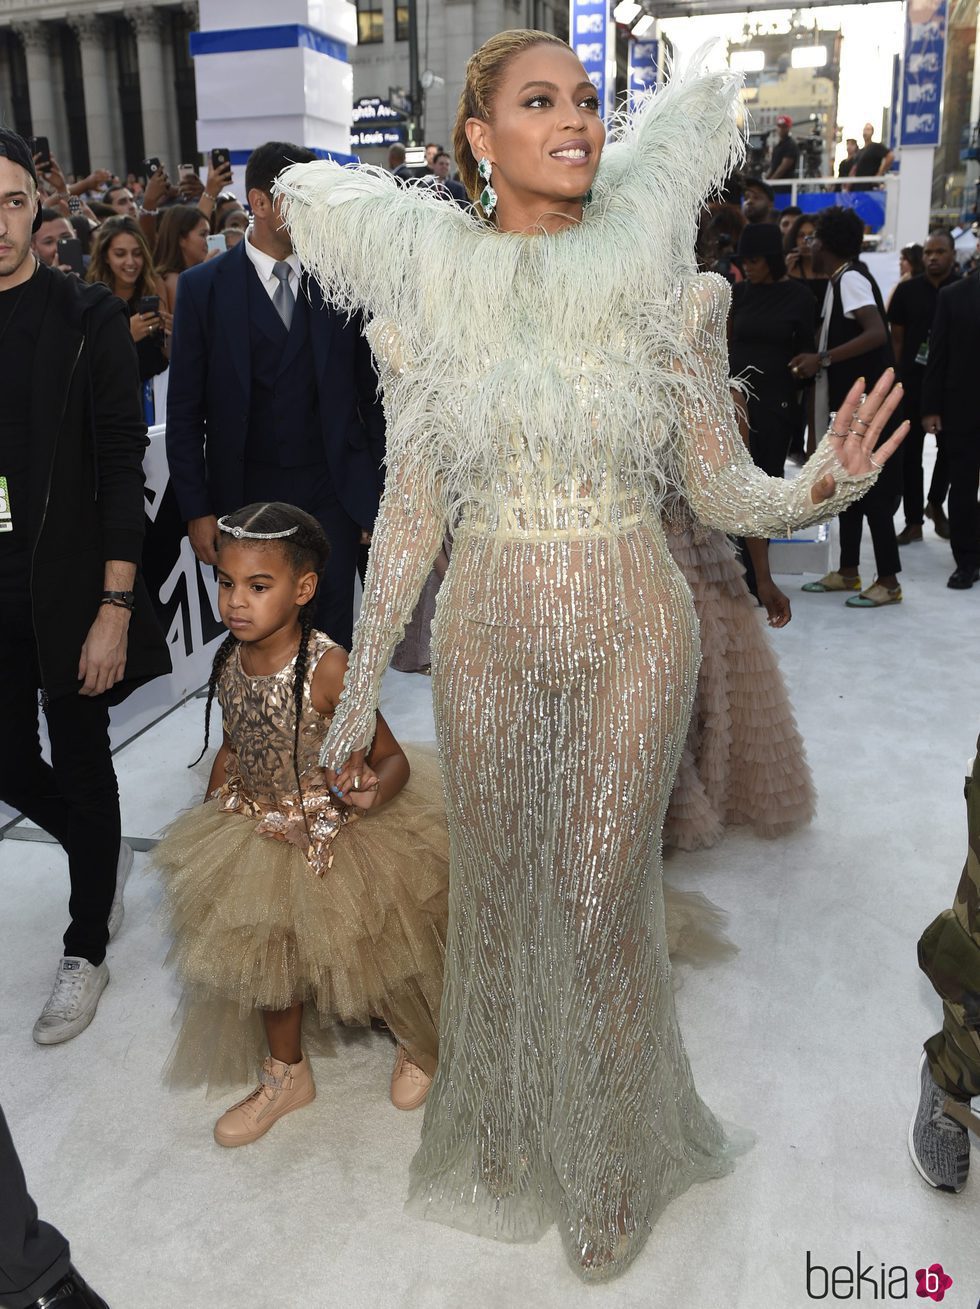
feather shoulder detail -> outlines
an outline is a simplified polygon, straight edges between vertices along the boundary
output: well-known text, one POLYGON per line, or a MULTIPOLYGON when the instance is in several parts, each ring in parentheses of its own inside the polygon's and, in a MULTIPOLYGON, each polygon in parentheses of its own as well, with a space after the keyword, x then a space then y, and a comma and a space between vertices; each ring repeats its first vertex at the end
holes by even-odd
POLYGON ((739 122, 741 77, 728 71, 713 73, 701 71, 708 45, 697 52, 684 71, 673 70, 663 88, 650 94, 634 113, 618 118, 600 163, 595 192, 613 225, 637 232, 669 253, 674 277, 695 272, 694 251, 697 222, 704 203, 743 162, 746 138, 739 122))
POLYGON ((600 521, 627 495, 660 510, 671 465, 670 448, 690 409, 684 391, 703 389, 704 362, 696 357, 694 322, 713 325, 725 284, 700 292, 694 266, 694 233, 700 207, 738 152, 734 78, 689 73, 655 95, 607 147, 582 222, 554 234, 503 233, 423 187, 403 186, 378 168, 343 168, 327 161, 292 166, 276 184, 295 249, 331 301, 341 310, 365 309, 383 381, 389 461, 448 522, 472 508, 491 529, 501 524, 511 503, 550 506, 590 489, 600 521))
POLYGON ((281 174, 274 189, 281 198, 281 211, 302 264, 316 277, 329 301, 346 312, 364 308, 370 315, 397 316, 410 307, 403 298, 428 280, 439 267, 444 281, 446 249, 463 235, 492 235, 487 226, 468 212, 440 197, 433 189, 413 181, 404 184, 383 169, 371 166, 342 166, 328 160, 292 165, 281 174))

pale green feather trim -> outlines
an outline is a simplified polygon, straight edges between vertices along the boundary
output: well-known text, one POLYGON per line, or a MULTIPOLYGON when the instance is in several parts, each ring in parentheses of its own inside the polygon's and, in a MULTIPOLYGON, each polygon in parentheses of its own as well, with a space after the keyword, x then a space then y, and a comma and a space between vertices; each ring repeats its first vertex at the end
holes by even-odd
POLYGON ((742 137, 737 126, 738 79, 726 73, 676 76, 619 129, 606 148, 582 223, 553 236, 500 233, 475 216, 441 200, 430 188, 400 185, 392 176, 372 168, 343 168, 328 161, 292 166, 278 182, 284 215, 303 264, 317 277, 327 297, 344 310, 366 310, 372 320, 371 333, 383 378, 389 461, 445 521, 476 513, 492 529, 504 521, 510 499, 544 505, 576 496, 585 486, 602 507, 623 494, 641 501, 658 514, 670 482, 683 480, 682 447, 689 441, 691 424, 730 425, 724 457, 743 464, 727 397, 727 362, 720 376, 717 357, 707 367, 704 348, 719 356, 718 296, 723 293, 695 275, 694 242, 699 210, 741 157, 742 137))

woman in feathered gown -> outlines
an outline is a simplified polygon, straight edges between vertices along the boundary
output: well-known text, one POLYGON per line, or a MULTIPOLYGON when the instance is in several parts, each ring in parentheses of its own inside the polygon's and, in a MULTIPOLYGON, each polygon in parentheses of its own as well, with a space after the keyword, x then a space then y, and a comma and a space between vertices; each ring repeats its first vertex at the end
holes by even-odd
POLYGON ((664 934, 660 829, 686 732, 698 667, 698 632, 690 594, 665 545, 660 513, 668 483, 678 484, 702 522, 742 535, 769 535, 828 518, 862 494, 877 473, 861 433, 877 434, 887 383, 870 395, 851 434, 857 390, 798 479, 773 481, 752 466, 730 411, 725 334, 728 284, 694 269, 695 220, 706 193, 729 172, 741 146, 735 125, 736 85, 727 75, 674 80, 607 148, 595 93, 569 46, 543 33, 509 32, 490 39, 468 63, 455 149, 470 194, 478 194, 477 159, 493 168, 480 211, 466 212, 380 172, 319 162, 287 169, 278 189, 296 251, 336 304, 367 310, 388 420, 388 473, 346 685, 322 757, 343 791, 355 783, 371 736, 380 681, 450 523, 455 526, 452 559, 438 599, 432 650, 433 699, 451 835, 450 919, 438 1069, 411 1173, 410 1211, 506 1241, 534 1240, 557 1221, 572 1266, 588 1280, 616 1275, 638 1254, 658 1212, 690 1183, 728 1171, 732 1147, 696 1091, 676 1020, 664 934))

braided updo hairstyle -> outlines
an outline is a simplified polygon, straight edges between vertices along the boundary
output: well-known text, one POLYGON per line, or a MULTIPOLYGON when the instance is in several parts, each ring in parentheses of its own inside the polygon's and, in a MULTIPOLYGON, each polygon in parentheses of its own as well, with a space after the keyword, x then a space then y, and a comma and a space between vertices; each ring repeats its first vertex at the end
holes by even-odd
MULTIPOLYGON (((249 545, 282 552, 295 575, 313 571, 320 578, 330 555, 329 542, 321 526, 312 516, 292 505, 280 502, 252 503, 221 520, 228 527, 239 527, 252 532, 273 533, 298 528, 292 535, 272 540, 246 540, 249 545)), ((302 808, 302 788, 299 769, 298 750, 305 682, 308 664, 310 638, 313 628, 314 595, 300 611, 301 638, 295 661, 293 684, 294 714, 293 764, 302 808)), ((208 748, 211 709, 221 675, 230 657, 241 642, 230 632, 216 651, 209 680, 206 705, 204 746, 194 764, 198 763, 208 748)), ((222 546, 235 538, 218 530, 219 557, 222 546)))
POLYGON ((528 29, 515 29, 499 33, 491 37, 471 56, 466 65, 464 86, 459 101, 453 135, 454 154, 461 179, 471 199, 477 200, 483 185, 478 176, 477 164, 466 134, 466 123, 469 118, 478 118, 486 122, 491 120, 492 103, 511 59, 538 44, 554 44, 570 49, 567 43, 551 33, 528 29))

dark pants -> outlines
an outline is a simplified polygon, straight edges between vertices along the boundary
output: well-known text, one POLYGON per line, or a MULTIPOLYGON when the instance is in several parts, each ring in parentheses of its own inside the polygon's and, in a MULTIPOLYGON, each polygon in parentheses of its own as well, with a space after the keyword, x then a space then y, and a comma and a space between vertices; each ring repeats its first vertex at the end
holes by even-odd
POLYGON ((335 493, 326 463, 296 468, 284 468, 274 464, 249 460, 244 469, 245 503, 274 500, 292 504, 311 514, 322 526, 330 543, 330 557, 319 586, 316 604, 316 626, 347 650, 351 648, 353 627, 354 581, 357 572, 362 528, 346 513, 335 493))
POLYGON ((3 690, 3 743, 0 752, 0 798, 53 836, 68 854, 71 891, 69 905, 71 922, 64 936, 64 953, 98 964, 104 959, 108 937, 107 923, 114 893, 120 841, 119 797, 108 737, 109 707, 105 696, 92 698, 70 693, 50 700, 45 707, 53 764, 43 761, 38 731, 38 691, 40 680, 29 612, 0 609, 0 686, 3 690))
POLYGON ((972 571, 980 566, 980 512, 978 508, 978 490, 980 486, 980 431, 970 434, 945 432, 942 439, 946 448, 949 483, 948 515, 950 527, 950 543, 957 567, 972 571))
MULTIPOLYGON (((903 411, 910 424, 910 429, 903 442, 899 457, 902 461, 904 482, 903 493, 906 526, 922 526, 924 519, 923 473, 922 465, 925 434, 923 429, 921 412, 907 402, 903 411)), ((944 440, 937 441, 937 455, 927 499, 930 503, 940 506, 944 504, 950 484, 947 468, 944 440)))
POLYGON ((68 1242, 56 1228, 38 1219, 37 1209, 27 1189, 24 1174, 2 1108, 0 1108, 0 1303, 7 1309, 25 1309, 60 1281, 69 1272, 70 1254, 68 1242))
POLYGON ((873 542, 877 577, 886 577, 900 572, 901 565, 894 524, 894 515, 898 506, 898 496, 890 484, 883 485, 881 479, 861 499, 839 515, 841 568, 856 567, 859 563, 864 520, 867 519, 873 542))
POLYGON ((795 399, 781 402, 773 398, 766 407, 749 402, 748 415, 750 425, 749 448, 753 463, 770 476, 780 478, 784 477, 784 468, 795 433, 802 431, 799 406, 795 399))

